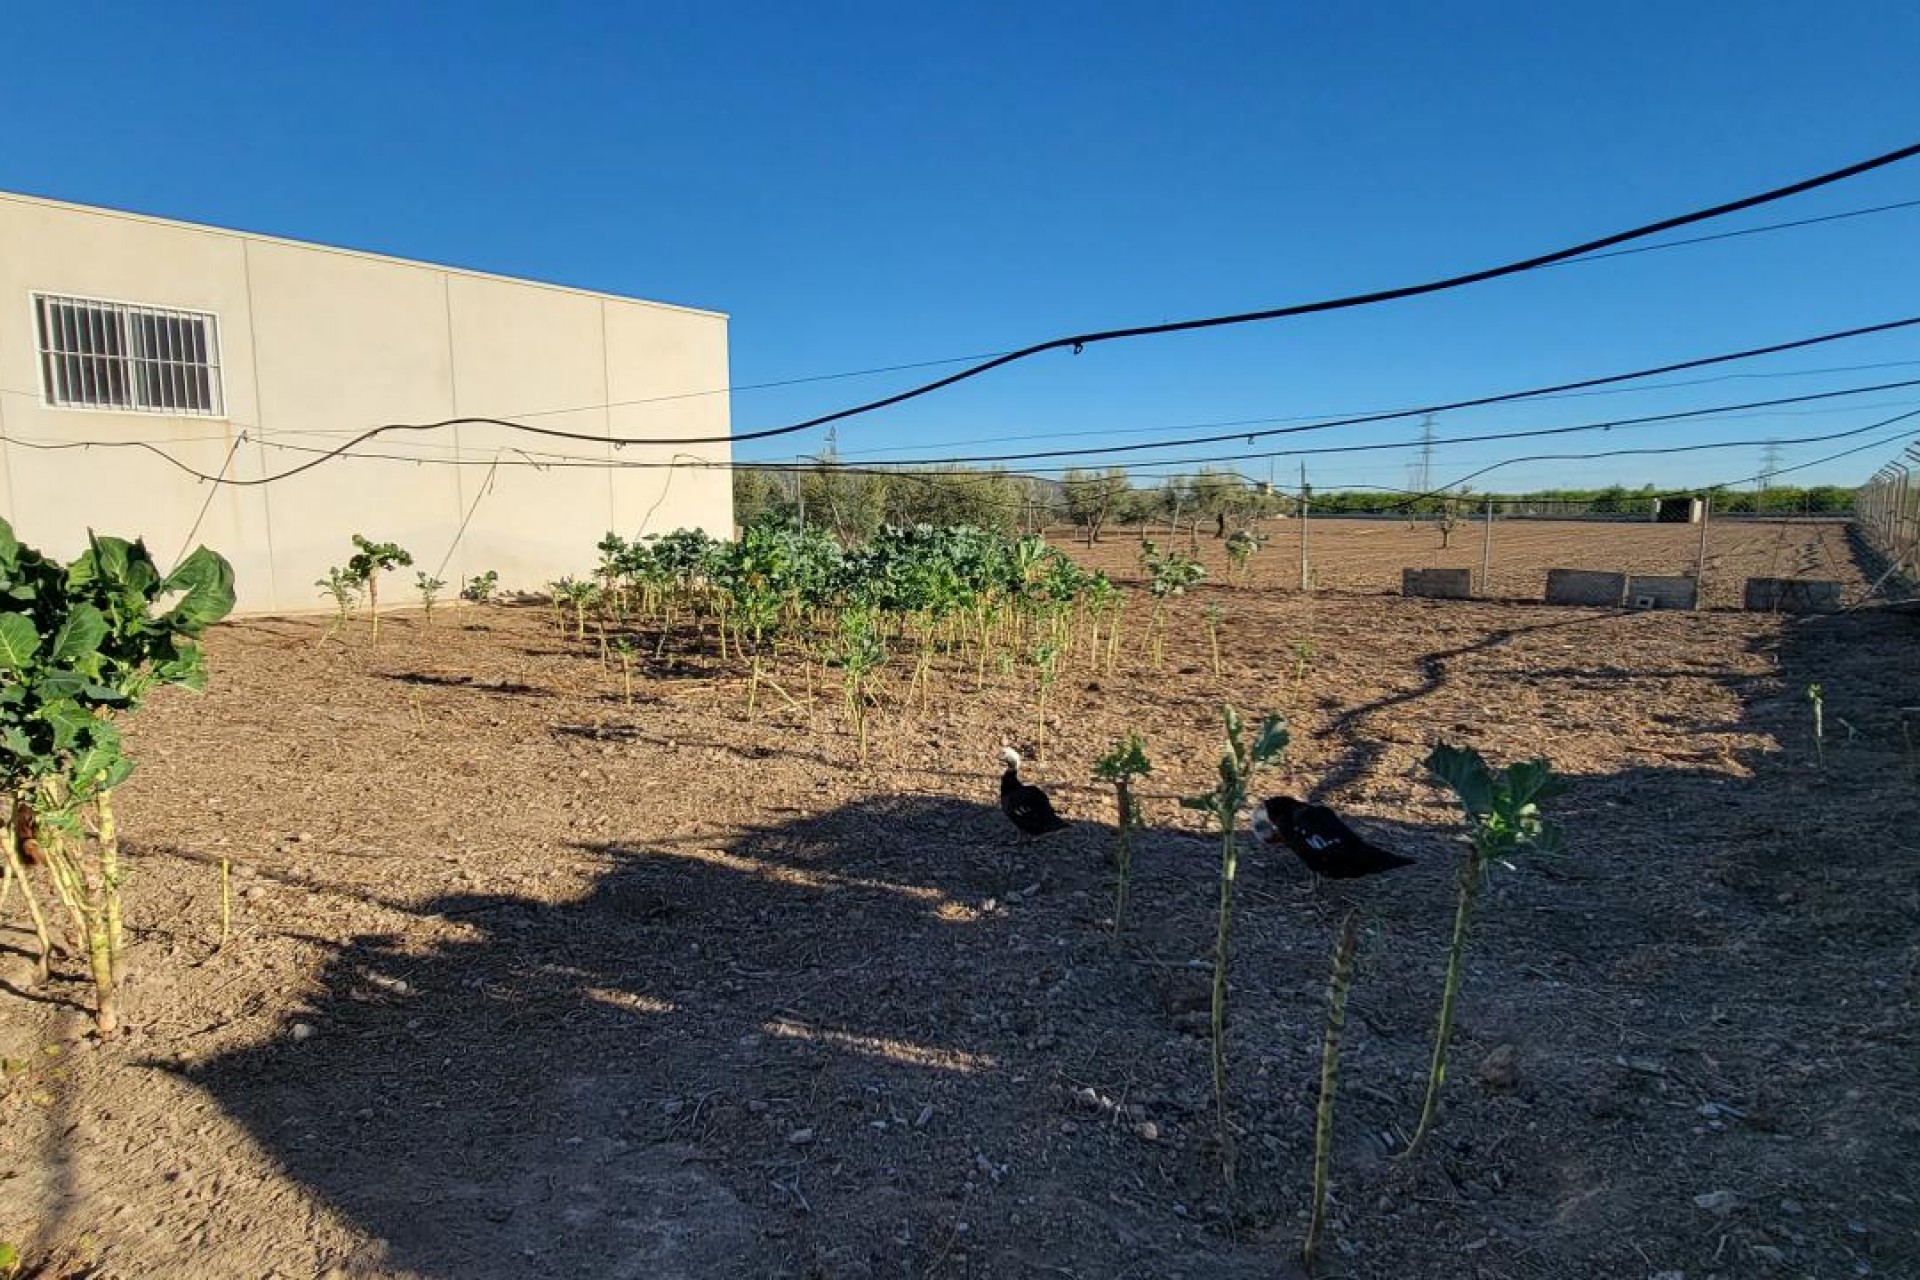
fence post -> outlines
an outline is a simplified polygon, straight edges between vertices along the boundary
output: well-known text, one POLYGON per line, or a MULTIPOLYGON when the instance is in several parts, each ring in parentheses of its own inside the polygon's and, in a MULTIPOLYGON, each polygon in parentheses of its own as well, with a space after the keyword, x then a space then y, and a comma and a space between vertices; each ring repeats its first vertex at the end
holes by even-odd
POLYGON ((1310 498, 1310 490, 1307 480, 1305 465, 1303 461, 1300 468, 1299 513, 1299 561, 1300 591, 1305 592, 1310 590, 1311 579, 1308 544, 1308 525, 1310 498))
POLYGON ((1490 593, 1490 560, 1493 514, 1493 499, 1489 496, 1485 499, 1480 594, 1484 597, 1490 593))
POLYGON ((1697 556, 1695 579, 1696 583, 1695 602, 1695 609, 1703 608, 1705 603, 1705 567, 1707 559, 1709 523, 1711 515, 1712 490, 1703 493, 1701 502, 1700 533, 1697 556))

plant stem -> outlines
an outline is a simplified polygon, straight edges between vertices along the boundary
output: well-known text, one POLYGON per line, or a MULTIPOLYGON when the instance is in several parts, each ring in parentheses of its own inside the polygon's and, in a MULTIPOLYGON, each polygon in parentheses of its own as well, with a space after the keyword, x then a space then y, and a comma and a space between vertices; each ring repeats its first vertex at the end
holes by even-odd
POLYGON ((1117 935, 1123 929, 1130 887, 1132 843, 1131 836, 1133 808, 1128 779, 1123 776, 1115 782, 1117 807, 1118 831, 1116 850, 1117 874, 1115 897, 1115 915, 1114 930, 1117 935))
POLYGON ((43 912, 34 894, 24 866, 20 858, 12 824, 8 822, 0 832, 0 848, 4 853, 9 881, 17 879, 34 929, 38 947, 36 983, 45 983, 50 977, 51 935, 43 912))
POLYGON ((117 985, 123 976, 124 960, 124 936, 120 892, 123 879, 117 833, 117 819, 113 808, 111 789, 102 787, 97 794, 95 800, 98 819, 97 841, 99 846, 105 925, 110 952, 112 981, 117 985))
POLYGON ((1311 1219, 1302 1251, 1303 1266, 1310 1271, 1314 1264, 1323 1227, 1337 1086, 1340 1047, 1343 1034, 1347 996, 1351 982, 1359 935, 1357 910, 1350 910, 1343 921, 1334 952, 1328 995, 1327 1019, 1323 1042, 1319 1097, 1316 1112, 1311 1219))
POLYGON ((1454 1013, 1454 1001, 1463 976, 1465 949, 1472 915, 1482 880, 1481 854, 1476 847, 1464 854, 1448 962, 1426 1092, 1418 1125, 1404 1156, 1411 1156, 1420 1148, 1437 1114, 1440 1092, 1444 1081, 1454 1013))
POLYGON ((1219 1131, 1224 1145, 1227 1130, 1226 1111, 1224 1034, 1228 992, 1227 981, 1233 886, 1237 871, 1237 858, 1232 815, 1223 815, 1222 868, 1211 995, 1210 1023, 1212 1036, 1211 1062, 1219 1131))
POLYGON ((219 940, 216 947, 223 950, 229 941, 231 930, 232 901, 231 894, 231 868, 230 859, 223 856, 219 864, 220 924, 219 940))

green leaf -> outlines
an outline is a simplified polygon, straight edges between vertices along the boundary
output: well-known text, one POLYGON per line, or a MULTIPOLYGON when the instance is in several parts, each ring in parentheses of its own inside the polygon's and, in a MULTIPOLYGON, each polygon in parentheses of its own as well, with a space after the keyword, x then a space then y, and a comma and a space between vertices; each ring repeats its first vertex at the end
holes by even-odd
POLYGON ((1462 748, 1443 743, 1433 749, 1425 762, 1425 767, 1454 791, 1468 814, 1477 817, 1492 813, 1494 804, 1494 783, 1483 758, 1473 748, 1462 748))
POLYGON ((10 570, 18 563, 20 545, 11 525, 4 518, 0 518, 0 566, 10 570))
POLYGON ((110 629, 104 615, 94 605, 83 603, 75 606, 55 636, 49 655, 50 662, 69 663, 96 652, 110 629))
POLYGON ((34 696, 44 702, 49 703, 79 698, 91 682, 79 675, 65 671, 46 672, 32 684, 34 696))
POLYGON ((232 566, 224 557, 202 545, 189 555, 159 586, 164 594, 180 589, 186 593, 167 616, 166 624, 195 634, 230 613, 235 603, 232 566))
POLYGON ((32 619, 20 613, 0 613, 0 670, 20 671, 25 668, 40 647, 40 635, 32 619))

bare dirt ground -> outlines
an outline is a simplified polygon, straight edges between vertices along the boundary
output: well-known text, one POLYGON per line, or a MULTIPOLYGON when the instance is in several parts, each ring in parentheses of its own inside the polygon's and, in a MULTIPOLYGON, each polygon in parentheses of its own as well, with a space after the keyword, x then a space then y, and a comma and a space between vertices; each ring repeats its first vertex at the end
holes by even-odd
MULTIPOLYGON (((1325 1276, 1426 1278, 1920 1276, 1920 882, 1914 838, 1920 798, 1899 709, 1919 701, 1915 620, 1889 612, 1803 620, 1725 612, 1648 614, 1208 586, 1176 604, 1163 668, 1142 653, 1143 603, 1115 676, 1071 655, 1035 768, 1075 827, 1022 850, 994 806, 998 746, 1034 740, 1032 689, 1019 673, 947 674, 926 710, 899 708, 900 672, 862 766, 837 701, 789 662, 756 724, 744 720, 741 676, 689 647, 646 672, 634 694, 534 608, 485 608, 320 644, 313 621, 243 620, 212 637, 213 688, 157 700, 133 735, 139 770, 119 806, 135 854, 132 1031, 105 1044, 86 1036, 78 981, 25 991, 24 933, 0 926, 0 1229, 41 1277, 1269 1277, 1288 1274, 1304 1228, 1327 955, 1343 908, 1358 903, 1365 926, 1341 1089, 1325 1276), (1314 792, 1420 863, 1393 876, 1313 893, 1290 858, 1254 855, 1243 865, 1228 1053, 1238 1186, 1221 1183, 1202 1006, 1217 887, 1217 850, 1173 798, 1211 785, 1221 701, 1290 715, 1294 748, 1260 789, 1314 792), (1476 926, 1442 1125, 1419 1157, 1394 1159, 1420 1099, 1456 878, 1453 810, 1413 767, 1436 739, 1470 742, 1498 761, 1544 753, 1569 776, 1566 853, 1497 872, 1476 926), (1126 728, 1143 730, 1155 761, 1130 929, 1110 934, 1107 797, 1087 780, 1089 762, 1126 728), (237 937, 215 952, 217 860, 228 857, 239 885, 237 937), (1805 687, 1825 686, 1828 762, 1816 768, 1805 687), (1202 618, 1221 607, 1223 673, 1214 675, 1202 618)), ((1780 564, 1831 559, 1830 533, 1789 530, 1780 564)), ((1753 529, 1747 563, 1773 562, 1773 530, 1753 529)), ((1285 580, 1270 547, 1255 582, 1285 580)), ((1118 569, 1138 544, 1097 548, 1118 569)))
MULTIPOLYGON (((1317 586, 1343 592, 1400 591, 1403 568, 1469 568, 1476 574, 1476 594, 1506 600, 1542 600, 1548 569, 1565 568, 1676 576, 1694 574, 1700 554, 1700 525, 1500 518, 1489 533, 1477 514, 1463 519, 1445 540, 1433 522, 1348 518, 1309 518, 1308 559, 1317 586), (1478 583, 1484 548, 1487 552, 1489 583, 1478 583)), ((1849 554, 1845 523, 1710 519, 1702 603, 1709 608, 1740 608, 1744 581, 1749 577, 1793 577, 1854 581, 1859 573, 1849 554)), ((1228 567, 1223 545, 1209 530, 1194 540, 1184 528, 1172 539, 1164 525, 1124 529, 1104 536, 1092 559, 1111 570, 1132 572, 1140 536, 1185 552, 1191 547, 1217 580, 1228 567)), ((1299 521, 1271 519, 1261 526, 1271 540, 1252 563, 1249 584, 1293 589, 1299 585, 1299 521)), ((1061 527, 1052 535, 1065 544, 1074 531, 1061 527)))

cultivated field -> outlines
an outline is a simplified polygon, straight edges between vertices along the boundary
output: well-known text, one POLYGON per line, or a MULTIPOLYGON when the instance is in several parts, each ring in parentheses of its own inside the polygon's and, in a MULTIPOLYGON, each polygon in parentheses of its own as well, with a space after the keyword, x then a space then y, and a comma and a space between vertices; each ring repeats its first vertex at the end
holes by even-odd
MULTIPOLYGON (((1493 523, 1489 589, 1479 593, 1509 600, 1542 600, 1547 570, 1557 568, 1604 570, 1653 575, 1692 575, 1701 549, 1699 525, 1516 519, 1493 523)), ((1481 568, 1484 527, 1476 516, 1455 527, 1448 548, 1431 520, 1309 519, 1309 560, 1318 586, 1337 591, 1400 591, 1403 568, 1481 568)), ((1749 577, 1804 577, 1842 580, 1860 586, 1843 524, 1742 520, 1710 520, 1703 602, 1709 608, 1740 607, 1744 580, 1749 577)), ((1206 534, 1193 543, 1185 533, 1169 540, 1164 526, 1105 533, 1093 561, 1112 571, 1131 572, 1140 536, 1184 550, 1193 545, 1216 579, 1227 568, 1223 544, 1206 534)), ((1278 519, 1262 526, 1272 540, 1253 561, 1252 584, 1298 588, 1298 522, 1278 519)), ((1062 526, 1049 535, 1065 544, 1074 532, 1062 526)))
MULTIPOLYGON (((748 723, 740 667, 691 650, 645 665, 633 691, 537 606, 401 617, 343 646, 314 621, 242 620, 212 634, 210 691, 164 694, 136 721, 120 821, 134 858, 129 1033, 91 1040, 78 980, 26 992, 25 932, 0 920, 0 1229, 46 1277, 1192 1277, 1289 1275, 1305 1223, 1328 949, 1347 904, 1365 920, 1338 1111, 1326 1275, 1430 1280, 1920 1276, 1919 788, 1900 719, 1920 676, 1914 621, 1885 611, 1803 620, 1730 612, 1641 614, 1391 597, 1402 564, 1478 564, 1477 529, 1440 556, 1432 529, 1325 521, 1314 536, 1323 594, 1208 585, 1173 603, 1163 666, 1142 651, 1147 604, 1136 596, 1115 675, 1070 652, 1051 706, 1041 781, 1075 827, 1021 849, 994 804, 1000 745, 1033 738, 1033 689, 1021 672, 936 671, 929 707, 901 707, 906 672, 888 674, 865 765, 833 695, 784 666, 748 723), (1228 1051, 1239 1181, 1228 1195, 1216 1151, 1204 995, 1219 875, 1214 844, 1174 798, 1212 785, 1222 702, 1290 716, 1294 747, 1257 791, 1314 792, 1420 863, 1395 875, 1314 892, 1292 858, 1252 854, 1242 870, 1228 1051), (1476 924, 1441 1126, 1416 1159, 1395 1159, 1420 1101, 1458 868, 1457 813, 1414 766, 1443 737, 1506 761, 1544 753, 1572 782, 1553 807, 1567 850, 1496 871, 1476 924), (1088 780, 1089 763, 1131 727, 1154 758, 1129 931, 1110 933, 1108 792, 1088 780), (216 864, 237 866, 237 937, 217 952, 216 864), (1806 686, 1824 685, 1827 766, 1816 769, 1806 686), (1215 676, 1203 619, 1219 608, 1222 673, 1215 676)), ((1681 570, 1697 530, 1511 523, 1496 526, 1496 592, 1534 596, 1549 565, 1681 570)), ((1858 577, 1836 527, 1716 526, 1712 599, 1750 572, 1858 577)), ((1253 582, 1285 582, 1293 570, 1284 522, 1253 582)), ((1092 558, 1129 573, 1137 543, 1119 537, 1092 558)))

